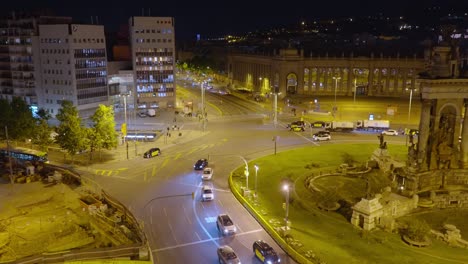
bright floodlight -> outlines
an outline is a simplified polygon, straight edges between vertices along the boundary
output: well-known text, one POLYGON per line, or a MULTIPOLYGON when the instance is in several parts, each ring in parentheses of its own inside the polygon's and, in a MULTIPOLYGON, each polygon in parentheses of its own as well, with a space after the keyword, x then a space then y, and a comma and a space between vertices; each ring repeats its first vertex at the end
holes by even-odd
POLYGON ((285 191, 289 191, 289 185, 288 184, 284 184, 283 186, 283 190, 285 191))

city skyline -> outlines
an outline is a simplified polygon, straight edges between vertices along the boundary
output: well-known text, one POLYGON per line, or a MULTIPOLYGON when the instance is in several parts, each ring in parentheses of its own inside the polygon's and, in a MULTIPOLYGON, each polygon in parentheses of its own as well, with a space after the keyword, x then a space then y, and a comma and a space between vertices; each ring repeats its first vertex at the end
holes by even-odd
POLYGON ((437 0, 427 1, 408 1, 398 0, 386 3, 378 2, 359 2, 339 1, 315 3, 311 2, 288 3, 287 5, 279 5, 264 1, 258 2, 237 1, 233 7, 213 1, 196 2, 183 0, 160 3, 145 1, 138 1, 129 6, 120 1, 100 1, 98 5, 89 1, 80 2, 79 6, 72 5, 68 6, 51 1, 45 1, 37 2, 29 0, 24 0, 4 4, 2 14, 25 11, 47 10, 49 15, 64 16, 69 16, 73 18, 74 22, 92 24, 101 24, 105 26, 106 32, 117 32, 122 25, 126 25, 130 16, 156 16, 160 17, 169 16, 175 18, 175 33, 177 39, 194 39, 196 35, 200 34, 202 38, 231 34, 235 34, 275 27, 296 24, 302 21, 310 21, 318 19, 352 16, 364 16, 380 14, 391 16, 401 15, 418 17, 424 15, 423 10, 440 5, 442 11, 457 12, 466 16, 468 11, 468 4, 456 0, 444 1, 437 0))

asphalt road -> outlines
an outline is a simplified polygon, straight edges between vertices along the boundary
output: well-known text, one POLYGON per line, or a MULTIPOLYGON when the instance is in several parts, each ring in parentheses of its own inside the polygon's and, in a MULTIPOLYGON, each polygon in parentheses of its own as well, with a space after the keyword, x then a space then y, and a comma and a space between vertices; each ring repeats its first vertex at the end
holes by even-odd
MULTIPOLYGON (((163 155, 150 159, 136 158, 126 161, 94 165, 86 169, 90 172, 101 171, 112 171, 116 173, 94 174, 93 179, 128 207, 141 222, 147 235, 156 263, 217 263, 216 248, 221 245, 228 244, 237 252, 243 263, 260 263, 254 256, 251 243, 260 238, 270 243, 279 253, 283 263, 295 263, 280 248, 230 192, 227 181, 230 172, 243 164, 243 159, 249 161, 261 156, 274 154, 273 137, 279 136, 277 152, 305 145, 312 145, 318 147, 324 144, 334 144, 352 141, 357 142, 375 142, 377 147, 379 143, 375 133, 332 133, 332 140, 325 142, 313 142, 311 136, 315 129, 297 133, 286 130, 285 125, 295 118, 290 116, 282 118, 276 127, 270 122, 265 122, 264 116, 269 111, 254 104, 249 104, 232 96, 207 95, 207 101, 224 100, 211 109, 205 136, 167 148, 160 146, 163 155), (193 170, 193 165, 198 158, 209 158, 209 166, 214 169, 213 180, 206 182, 215 188, 215 200, 206 202, 201 201, 200 194, 202 183, 200 172, 193 170), (226 237, 220 236, 216 228, 216 216, 221 213, 228 213, 236 224, 238 231, 234 236, 226 237)), ((152 129, 163 128, 171 124, 171 120, 160 120, 153 122, 148 118, 135 118, 133 126, 152 129)), ((177 123, 187 129, 202 129, 199 122, 180 118, 177 123)), ((390 143, 404 143, 404 136, 385 138, 390 143)))

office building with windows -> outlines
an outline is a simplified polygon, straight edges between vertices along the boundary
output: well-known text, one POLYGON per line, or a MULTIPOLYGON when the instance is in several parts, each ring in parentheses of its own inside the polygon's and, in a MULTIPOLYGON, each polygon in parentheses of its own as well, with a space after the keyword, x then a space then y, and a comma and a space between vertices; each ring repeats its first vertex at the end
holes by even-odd
POLYGON ((175 79, 175 46, 174 19, 171 17, 131 17, 129 20, 130 40, 135 86, 136 105, 139 109, 160 108, 175 107, 176 92, 175 79))
MULTIPOLYGON (((39 25, 39 37, 40 67, 42 79, 38 91, 39 105, 46 110, 53 116, 57 114, 63 100, 71 101, 77 108, 80 113, 80 116, 86 118, 93 114, 100 104, 108 105, 109 91, 107 85, 107 66, 106 45, 103 25, 64 24, 59 25, 39 25)), ((113 92, 118 94, 118 90, 113 92)))
POLYGON ((40 62, 38 53, 40 44, 38 40, 39 29, 39 25, 44 24, 58 24, 71 23, 71 17, 58 17, 11 13, 11 14, 0 19, 0 98, 10 100, 14 97, 20 97, 28 104, 33 107, 38 107, 38 98, 37 89, 41 84, 41 79, 40 62))

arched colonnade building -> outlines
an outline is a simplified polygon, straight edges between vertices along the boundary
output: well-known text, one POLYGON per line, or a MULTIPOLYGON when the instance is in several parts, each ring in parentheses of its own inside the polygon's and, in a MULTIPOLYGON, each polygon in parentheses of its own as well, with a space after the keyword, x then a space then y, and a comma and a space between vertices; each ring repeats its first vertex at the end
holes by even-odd
POLYGON ((281 50, 273 56, 267 56, 255 54, 229 54, 228 59, 228 77, 232 86, 245 88, 254 92, 265 94, 277 92, 281 93, 280 97, 296 94, 301 95, 325 95, 353 96, 355 91, 357 96, 409 97, 409 89, 417 89, 416 81, 419 73, 427 70, 427 60, 422 58, 378 57, 305 57, 302 51, 290 48, 281 50))

